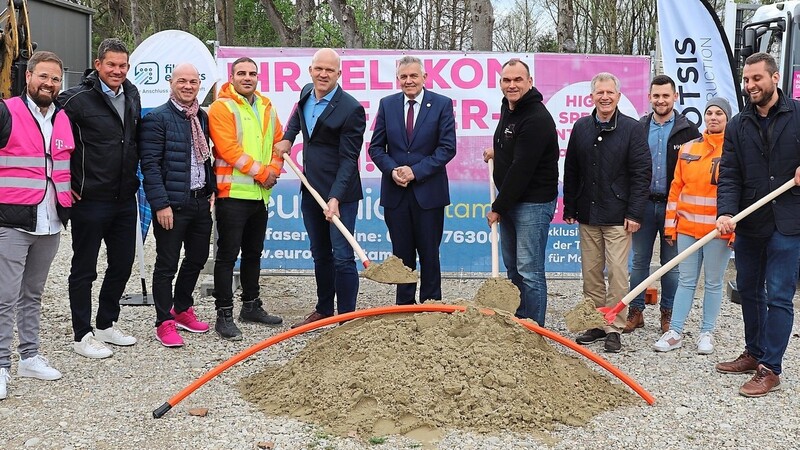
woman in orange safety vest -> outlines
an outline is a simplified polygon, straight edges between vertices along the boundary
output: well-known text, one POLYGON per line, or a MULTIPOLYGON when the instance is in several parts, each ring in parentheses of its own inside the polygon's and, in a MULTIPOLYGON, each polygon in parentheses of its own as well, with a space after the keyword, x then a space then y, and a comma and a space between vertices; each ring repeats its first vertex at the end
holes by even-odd
MULTIPOLYGON (((701 138, 688 142, 681 147, 673 181, 670 188, 665 218, 665 237, 673 246, 676 242, 680 253, 716 228, 717 209, 716 201, 719 167, 722 151, 725 127, 731 115, 731 106, 723 97, 713 97, 706 105, 704 117, 706 128, 701 138)), ((714 239, 679 263, 679 283, 675 296, 670 328, 653 346, 655 351, 664 352, 680 348, 683 344, 683 330, 685 321, 691 308, 698 279, 702 267, 705 276, 702 323, 697 343, 697 353, 702 354, 712 354, 714 347, 712 334, 721 308, 723 277, 731 252, 732 235, 725 235, 714 239)))

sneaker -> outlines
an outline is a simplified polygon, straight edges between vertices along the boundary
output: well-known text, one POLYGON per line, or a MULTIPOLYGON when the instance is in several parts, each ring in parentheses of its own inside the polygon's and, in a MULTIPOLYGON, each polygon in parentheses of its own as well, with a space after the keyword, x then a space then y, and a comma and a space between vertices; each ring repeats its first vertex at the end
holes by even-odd
POLYGON ((123 332, 114 321, 111 327, 102 330, 100 329, 95 330, 95 336, 99 341, 119 346, 132 346, 137 342, 136 338, 123 332))
POLYGON ((712 354, 714 350, 713 337, 712 332, 701 332, 697 341, 697 353, 703 355, 712 354))
POLYGON ((233 307, 222 307, 217 312, 217 317, 215 325, 215 330, 219 336, 223 339, 234 341, 238 341, 242 340, 242 334, 241 332, 234 322, 233 317, 233 307))
POLYGON ((601 329, 597 328, 593 328, 586 331, 582 334, 577 337, 576 340, 577 344, 586 345, 597 341, 606 338, 606 333, 601 329))
POLYGON ((666 352, 677 349, 682 347, 682 342, 683 336, 676 331, 670 329, 662 335, 660 339, 653 344, 653 349, 657 352, 666 352))
POLYGON ((742 396, 749 397, 762 397, 773 391, 780 390, 781 388, 779 376, 777 375, 771 370, 763 365, 759 364, 754 376, 740 388, 739 392, 742 396))
POLYGON ((113 355, 113 352, 102 343, 96 339, 93 333, 89 332, 78 342, 73 342, 74 351, 79 354, 88 358, 97 359, 107 358, 113 355))
POLYGON ((7 398, 7 385, 8 381, 12 378, 10 376, 7 368, 0 368, 0 400, 7 398))
POLYGON ((620 333, 616 332, 612 332, 607 334, 604 345, 604 351, 607 353, 619 353, 621 350, 621 338, 620 333))
POLYGON ((36 356, 19 361, 18 372, 18 376, 23 377, 37 378, 37 379, 49 381, 60 379, 62 375, 58 370, 50 366, 49 361, 44 357, 37 354, 36 356))
POLYGON ((639 309, 631 307, 629 310, 625 326, 623 329, 623 333, 630 333, 636 330, 635 329, 644 327, 643 311, 639 309))
POLYGON ((667 333, 670 329, 670 324, 672 316, 672 309, 667 309, 661 308, 660 311, 661 312, 660 319, 661 329, 662 333, 667 333))
POLYGON ((751 373, 755 372, 758 367, 758 360, 746 351, 732 361, 718 363, 715 367, 718 372, 729 374, 736 374, 751 373))
POLYGON ((279 326, 283 323, 283 319, 281 317, 268 314, 262 307, 262 301, 257 298, 250 301, 244 301, 239 316, 239 320, 243 322, 262 323, 271 326, 279 326))
POLYGON ((173 307, 169 312, 173 317, 177 328, 194 333, 204 333, 208 331, 209 327, 208 323, 204 322, 198 320, 192 307, 181 313, 177 313, 173 307))
POLYGON ((156 338, 166 347, 180 347, 184 345, 184 341, 178 333, 176 327, 176 320, 166 320, 156 327, 156 338))

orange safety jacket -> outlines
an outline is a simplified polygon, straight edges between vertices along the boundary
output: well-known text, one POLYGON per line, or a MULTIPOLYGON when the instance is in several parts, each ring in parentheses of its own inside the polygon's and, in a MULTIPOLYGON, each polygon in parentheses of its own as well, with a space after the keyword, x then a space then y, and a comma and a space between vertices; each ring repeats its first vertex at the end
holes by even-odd
MULTIPOLYGON (((704 132, 702 137, 685 143, 681 148, 669 194, 665 217, 664 235, 666 239, 676 240, 678 233, 699 239, 715 229, 717 213, 717 184, 724 137, 724 133, 711 134, 704 132)), ((733 242, 733 234, 719 237, 733 242)))
POLYGON ((283 139, 283 128, 269 99, 255 91, 255 102, 252 106, 244 97, 237 93, 231 83, 227 82, 221 88, 218 99, 212 103, 209 112, 209 126, 210 136, 214 144, 215 170, 219 197, 269 201, 271 189, 265 188, 260 184, 266 181, 270 173, 280 176, 283 166, 282 156, 273 151, 273 145, 283 139))

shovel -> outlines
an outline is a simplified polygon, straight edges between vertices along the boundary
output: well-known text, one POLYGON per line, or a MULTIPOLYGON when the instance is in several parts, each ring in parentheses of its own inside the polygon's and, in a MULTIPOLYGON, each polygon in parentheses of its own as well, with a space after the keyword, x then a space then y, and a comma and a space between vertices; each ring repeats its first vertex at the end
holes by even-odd
MULTIPOLYGON (((491 267, 492 271, 491 278, 485 281, 479 289, 473 300, 476 304, 483 306, 515 313, 520 303, 520 293, 517 287, 509 280, 505 278, 500 278, 499 269, 498 222, 494 222, 491 227, 491 267)), ((489 190, 490 204, 495 202, 496 192, 493 180, 493 159, 489 159, 488 163, 489 175, 489 190)))
MULTIPOLYGON (((363 250, 354 237, 341 221, 338 216, 333 215, 332 221, 354 250, 363 264, 365 277, 377 282, 387 284, 396 284, 415 283, 419 280, 417 274, 412 271, 404 265, 400 259, 393 255, 388 258, 381 264, 375 264, 370 261, 363 250)), ((301 181, 306 188, 316 200, 324 212, 329 209, 327 204, 321 196, 310 184, 305 176, 299 169, 291 158, 287 154, 283 159, 291 168, 301 181)))
MULTIPOLYGON (((719 231, 714 229, 699 240, 681 252, 634 288, 617 304, 613 307, 601 307, 596 310, 603 314, 606 321, 610 324, 613 322, 617 314, 625 308, 637 295, 645 290, 650 284, 659 279, 667 272, 693 253, 710 241, 720 235, 719 231)), ((795 186, 793 177, 785 183, 756 202, 731 218, 732 223, 736 223, 775 198, 795 186)))

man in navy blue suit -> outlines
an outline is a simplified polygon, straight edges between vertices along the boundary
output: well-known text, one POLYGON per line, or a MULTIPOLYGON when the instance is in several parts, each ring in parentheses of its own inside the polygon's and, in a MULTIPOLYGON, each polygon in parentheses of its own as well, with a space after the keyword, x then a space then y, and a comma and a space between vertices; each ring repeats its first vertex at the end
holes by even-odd
POLYGON ((323 210, 307 189, 302 187, 301 209, 310 244, 314 264, 317 289, 317 304, 314 311, 302 321, 294 324, 293 328, 329 317, 334 314, 334 296, 340 314, 354 311, 359 285, 358 274, 353 249, 342 234, 330 221, 336 215, 350 232, 354 232, 359 201, 363 198, 358 162, 366 124, 365 111, 355 98, 344 92, 337 82, 341 72, 341 59, 333 49, 324 48, 314 54, 309 70, 313 82, 302 89, 299 102, 290 119, 283 139, 274 146, 287 158, 297 134, 302 132, 303 138, 302 164, 304 173, 310 184, 327 202, 327 210, 323 210))
MULTIPOLYGON (((369 153, 373 161, 382 172, 381 191, 381 203, 392 241, 393 252, 407 266, 415 270, 417 255, 420 261, 420 301, 441 299, 441 273, 439 251, 444 225, 444 209, 450 203, 448 179, 445 166, 456 154, 455 123, 452 100, 423 88, 426 77, 420 58, 405 56, 398 63, 397 75, 402 92, 385 97, 380 102, 369 153)), ((396 300, 397 305, 415 303, 416 283, 397 285, 396 300)))

